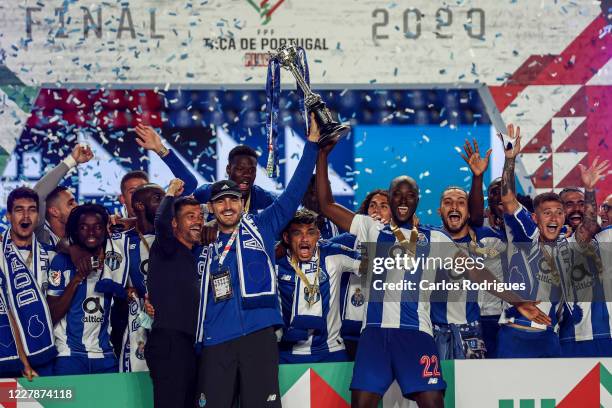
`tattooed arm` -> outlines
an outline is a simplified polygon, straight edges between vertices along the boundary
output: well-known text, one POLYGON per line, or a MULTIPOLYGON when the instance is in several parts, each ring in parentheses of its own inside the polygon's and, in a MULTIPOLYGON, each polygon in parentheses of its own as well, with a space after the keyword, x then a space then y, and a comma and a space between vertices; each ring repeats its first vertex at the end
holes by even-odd
POLYGON ((484 204, 483 181, 483 174, 487 169, 492 148, 487 151, 484 158, 480 157, 479 147, 477 142, 474 138, 473 143, 473 149, 468 140, 465 141, 464 147, 465 155, 459 153, 469 166, 473 175, 471 187, 468 197, 468 205, 470 217, 470 225, 477 227, 482 227, 484 219, 484 204))
POLYGON ((591 241, 594 236, 601 229, 597 222, 597 210, 595 188, 596 183, 606 175, 610 162, 606 160, 598 164, 599 157, 596 157, 591 166, 587 169, 584 165, 579 165, 582 181, 585 188, 585 209, 582 223, 576 228, 576 238, 578 242, 587 243, 591 241))
MULTIPOLYGON (((514 127, 511 123, 507 128, 509 138, 513 143, 513 148, 504 150, 505 159, 502 176, 502 190, 501 199, 504 209, 507 214, 514 214, 520 205, 516 198, 515 173, 515 163, 516 157, 520 151, 520 127, 516 127, 516 135, 515 137, 514 127)), ((501 140, 503 141, 501 134, 498 134, 501 140)))

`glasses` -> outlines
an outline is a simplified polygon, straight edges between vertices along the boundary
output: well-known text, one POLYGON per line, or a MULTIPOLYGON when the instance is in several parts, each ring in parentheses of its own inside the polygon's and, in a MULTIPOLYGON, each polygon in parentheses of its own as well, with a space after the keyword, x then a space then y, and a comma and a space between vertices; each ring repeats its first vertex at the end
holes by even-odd
POLYGON ((602 211, 606 212, 610 210, 610 208, 612 208, 609 204, 602 204, 600 207, 602 211))

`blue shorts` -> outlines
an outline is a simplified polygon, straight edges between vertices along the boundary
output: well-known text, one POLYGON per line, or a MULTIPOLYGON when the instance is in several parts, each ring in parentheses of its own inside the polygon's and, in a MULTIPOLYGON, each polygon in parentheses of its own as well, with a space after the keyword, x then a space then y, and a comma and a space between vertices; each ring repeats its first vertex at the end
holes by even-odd
POLYGON ((482 337, 485 343, 486 349, 485 358, 489 359, 491 358, 495 358, 497 354, 497 339, 500 326, 498 322, 499 322, 500 315, 491 315, 489 316, 481 316, 480 320, 482 332, 482 337))
POLYGON ((345 350, 339 350, 339 351, 315 354, 305 355, 293 354, 289 352, 283 351, 279 353, 280 360, 279 360, 281 364, 298 364, 317 363, 340 362, 345 362, 349 361, 349 357, 345 350))
POLYGON ((561 353, 563 357, 612 357, 612 338, 604 338, 602 339, 598 339, 582 341, 565 341, 561 342, 561 353))
POLYGON ((87 355, 74 355, 72 356, 64 356, 56 358, 54 366, 54 375, 58 376, 65 375, 93 374, 100 373, 118 373, 118 361, 114 355, 106 355, 102 358, 88 358, 87 355))
POLYGON ((410 398, 410 394, 428 391, 444 390, 446 386, 441 374, 440 361, 434 340, 429 334, 415 330, 405 329, 389 329, 373 327, 366 327, 361 336, 358 347, 350 389, 370 392, 383 396, 394 380, 397 381, 404 397, 410 398))
POLYGON ((540 331, 524 330, 506 325, 502 325, 498 333, 497 358, 551 358, 560 357, 561 353, 558 335, 551 330, 540 331))

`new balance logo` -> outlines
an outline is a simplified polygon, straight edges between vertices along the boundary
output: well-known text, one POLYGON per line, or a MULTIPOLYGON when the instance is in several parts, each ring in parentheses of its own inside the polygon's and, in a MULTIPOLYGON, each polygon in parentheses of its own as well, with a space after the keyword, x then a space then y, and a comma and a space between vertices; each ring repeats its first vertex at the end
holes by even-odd
POLYGON ((429 378, 428 383, 428 385, 437 384, 438 382, 438 378, 429 378))
POLYGON ((275 394, 270 394, 267 399, 267 402, 272 402, 276 401, 277 395, 275 394))

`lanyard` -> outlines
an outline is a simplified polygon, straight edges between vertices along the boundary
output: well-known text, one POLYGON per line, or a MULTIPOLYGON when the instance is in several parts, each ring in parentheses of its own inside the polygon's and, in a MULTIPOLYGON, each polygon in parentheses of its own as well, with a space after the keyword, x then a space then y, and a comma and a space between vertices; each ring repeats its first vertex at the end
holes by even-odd
POLYGON ((223 251, 221 255, 219 255, 219 254, 216 243, 213 246, 218 257, 219 261, 219 267, 220 269, 222 265, 237 236, 240 227, 240 223, 239 225, 237 225, 232 234, 230 238, 226 244, 223 251))
POLYGON ((243 213, 247 214, 249 213, 250 205, 251 200, 252 190, 251 190, 245 204, 244 208, 243 213))
MULTIPOLYGON (((546 249, 546 245, 539 241, 539 247, 540 251, 551 269, 551 273, 553 284, 558 286, 560 283, 560 275, 557 269, 556 264, 552 256, 546 249)), ((551 250, 552 252, 552 247, 551 250)))
MULTIPOLYGON (((315 296, 318 289, 318 285, 320 274, 320 251, 317 245, 317 262, 315 276, 313 283, 311 284, 308 279, 306 275, 301 268, 300 263, 297 259, 292 256, 291 259, 291 265, 298 276, 303 283, 305 285, 309 295, 311 295, 313 301, 315 296)), ((311 305, 311 301, 309 296, 309 305, 311 305)))
POLYGON ((150 254, 150 246, 149 244, 142 233, 137 229, 137 232, 141 242, 143 243, 147 251, 147 254, 150 254))
POLYGON ((486 258, 494 258, 499 255, 500 251, 493 247, 479 247, 476 235, 473 229, 469 227, 469 232, 470 240, 469 247, 470 253, 482 256, 486 258))

